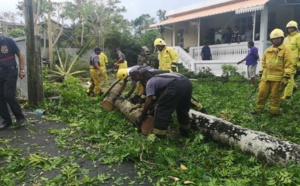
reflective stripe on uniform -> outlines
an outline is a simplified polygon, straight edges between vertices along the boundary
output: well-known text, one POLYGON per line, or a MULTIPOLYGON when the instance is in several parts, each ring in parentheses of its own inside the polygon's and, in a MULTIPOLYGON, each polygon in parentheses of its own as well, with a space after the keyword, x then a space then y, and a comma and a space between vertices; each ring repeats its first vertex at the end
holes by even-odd
POLYGON ((153 129, 153 134, 162 135, 167 135, 167 130, 161 130, 154 128, 153 129))

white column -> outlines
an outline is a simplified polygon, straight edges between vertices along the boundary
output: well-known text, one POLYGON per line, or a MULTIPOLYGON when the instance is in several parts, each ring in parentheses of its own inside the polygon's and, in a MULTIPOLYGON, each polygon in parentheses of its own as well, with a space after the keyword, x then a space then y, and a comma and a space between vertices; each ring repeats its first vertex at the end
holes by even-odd
POLYGON ((268 12, 268 7, 265 5, 263 10, 261 11, 260 34, 260 42, 259 51, 259 55, 262 56, 264 51, 267 47, 267 42, 268 26, 268 16, 269 10, 268 12))
POLYGON ((175 46, 176 32, 175 23, 173 23, 172 37, 172 41, 174 47, 175 46))
POLYGON ((199 17, 199 21, 197 25, 198 37, 198 46, 197 44, 198 48, 198 53, 197 51, 198 55, 198 62, 200 59, 200 19, 199 17))
POLYGON ((253 23, 252 30, 253 28, 252 41, 254 42, 255 41, 255 37, 256 23, 256 14, 257 16, 256 10, 253 14, 253 23))

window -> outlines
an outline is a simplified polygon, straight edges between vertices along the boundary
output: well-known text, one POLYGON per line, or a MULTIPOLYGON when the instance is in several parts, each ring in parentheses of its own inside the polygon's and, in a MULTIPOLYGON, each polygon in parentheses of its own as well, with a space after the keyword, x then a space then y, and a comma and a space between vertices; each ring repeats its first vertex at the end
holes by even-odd
POLYGON ((252 17, 251 15, 247 15, 249 16, 241 17, 236 19, 235 24, 234 26, 238 26, 240 33, 241 34, 245 33, 246 29, 250 27, 251 27, 252 30, 252 28, 253 22, 252 17))

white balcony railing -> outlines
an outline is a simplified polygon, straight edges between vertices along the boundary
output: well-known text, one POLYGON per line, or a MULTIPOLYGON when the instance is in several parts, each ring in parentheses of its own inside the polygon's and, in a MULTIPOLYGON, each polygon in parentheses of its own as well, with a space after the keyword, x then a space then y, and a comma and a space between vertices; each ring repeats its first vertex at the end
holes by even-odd
MULTIPOLYGON (((239 43, 224 44, 212 45, 208 46, 210 47, 213 60, 234 61, 244 59, 248 52, 248 42, 240 42, 242 43, 237 44, 239 43)), ((198 51, 200 53, 203 46, 200 46, 198 50, 198 48, 199 47, 190 47, 189 50, 190 56, 197 60, 198 58, 198 51)), ((260 42, 258 41, 257 41, 253 43, 258 49, 259 47, 260 42)), ((201 56, 199 58, 201 61, 201 56)))
MULTIPOLYGON (((242 73, 246 75, 247 67, 245 64, 245 62, 237 66, 237 62, 245 58, 248 52, 248 46, 247 42, 243 42, 239 44, 235 43, 231 44, 226 44, 214 45, 210 46, 213 60, 207 60, 203 61, 200 56, 198 61, 198 49, 200 52, 203 46, 197 47, 190 47, 190 54, 186 53, 180 46, 175 46, 174 49, 178 52, 179 58, 179 63, 182 63, 184 67, 196 73, 200 72, 205 68, 210 68, 212 73, 218 76, 222 75, 222 65, 231 65, 237 67, 237 72, 242 73)), ((262 63, 258 63, 257 72, 259 71, 261 64, 262 63)), ((255 46, 259 46, 259 41, 255 42, 255 46)))

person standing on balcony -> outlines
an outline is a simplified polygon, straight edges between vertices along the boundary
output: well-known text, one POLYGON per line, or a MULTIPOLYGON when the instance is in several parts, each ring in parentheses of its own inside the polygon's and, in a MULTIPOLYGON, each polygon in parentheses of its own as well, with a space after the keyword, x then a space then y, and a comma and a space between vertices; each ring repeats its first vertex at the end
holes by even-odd
POLYGON ((201 53, 202 60, 212 60, 212 57, 210 48, 207 41, 206 43, 205 41, 205 46, 202 48, 201 53))
POLYGON ((245 34, 244 32, 245 37, 245 41, 252 41, 253 39, 253 31, 251 27, 252 26, 248 26, 246 29, 245 34))
POLYGON ((158 51, 159 68, 157 69, 162 70, 168 70, 171 72, 178 72, 178 53, 171 47, 167 47, 165 41, 162 39, 161 38, 157 38, 154 42, 154 47, 156 47, 159 52, 158 51))
POLYGON ((237 63, 238 65, 244 61, 246 61, 247 69, 247 75, 250 80, 250 81, 253 87, 255 84, 255 79, 257 64, 257 60, 259 59, 258 50, 254 45, 254 43, 253 41, 249 41, 248 44, 248 48, 249 48, 247 56, 243 59, 237 63))
POLYGON ((300 48, 300 34, 298 30, 298 26, 297 22, 293 21, 290 21, 286 26, 286 30, 288 34, 288 36, 284 39, 284 43, 287 47, 291 49, 292 53, 293 67, 292 73, 287 85, 284 91, 284 95, 280 98, 283 99, 287 99, 291 98, 294 89, 298 89, 294 80, 294 76, 296 73, 298 69, 299 72, 300 68, 300 54, 299 56, 300 48))
POLYGON ((233 43, 237 42, 239 45, 241 38, 241 36, 237 25, 236 27, 235 25, 231 40, 231 43, 233 43))
POLYGON ((230 44, 232 39, 232 35, 233 33, 231 27, 227 27, 227 32, 223 35, 224 37, 224 42, 230 44))
POLYGON ((283 44, 284 36, 284 32, 280 29, 275 29, 270 33, 270 38, 273 45, 266 49, 263 56, 262 61, 262 66, 259 72, 261 78, 259 86, 259 91, 257 96, 257 100, 255 110, 250 113, 255 114, 259 113, 263 111, 268 98, 270 96, 270 110, 271 118, 279 115, 280 99, 281 95, 291 76, 293 68, 292 62, 293 62, 291 51, 287 46, 283 44))
POLYGON ((15 126, 23 126, 26 121, 25 117, 18 102, 16 98, 16 91, 18 75, 22 80, 25 76, 25 70, 24 68, 25 64, 23 56, 20 50, 13 39, 4 36, 0 36, 0 115, 3 120, 0 124, 0 130, 2 130, 12 125, 13 125, 11 117, 9 112, 8 105, 16 119, 15 126), (16 60, 14 56, 17 56, 19 60, 19 71, 18 69, 16 60))

